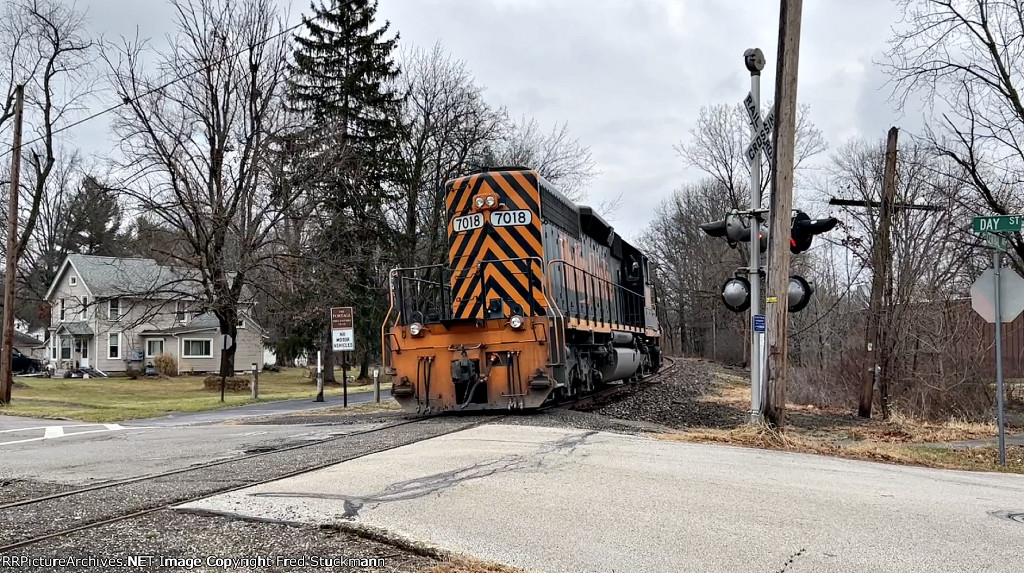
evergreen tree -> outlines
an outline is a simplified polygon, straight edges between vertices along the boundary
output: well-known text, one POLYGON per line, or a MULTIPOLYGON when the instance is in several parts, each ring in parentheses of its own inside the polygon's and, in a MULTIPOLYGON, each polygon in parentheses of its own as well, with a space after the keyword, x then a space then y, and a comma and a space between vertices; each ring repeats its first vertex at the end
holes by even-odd
POLYGON ((365 180, 371 172, 395 176, 395 147, 401 136, 401 96, 395 91, 395 81, 401 73, 392 56, 399 37, 388 38, 389 23, 375 27, 377 0, 327 0, 328 4, 311 5, 314 14, 305 21, 304 32, 297 35, 290 73, 290 94, 291 108, 309 121, 309 136, 318 138, 335 151, 335 158, 343 159, 351 176, 355 172, 362 173, 365 180))
MULTIPOLYGON (((318 268, 314 283, 301 286, 313 293, 332 293, 325 296, 297 297, 308 302, 311 307, 291 310, 295 318, 321 311, 324 304, 354 305, 359 321, 379 326, 386 303, 386 270, 393 258, 397 236, 386 217, 406 174, 401 155, 403 98, 396 87, 400 72, 393 55, 399 37, 389 35, 389 23, 376 23, 377 0, 326 0, 310 6, 313 12, 297 37, 289 77, 290 109, 306 121, 298 147, 305 150, 304 159, 296 164, 307 173, 298 177, 318 206, 320 228, 312 230, 307 246, 315 255, 318 268)), ((356 355, 364 370, 370 356, 378 355, 379 339, 371 334, 359 337, 356 355)))

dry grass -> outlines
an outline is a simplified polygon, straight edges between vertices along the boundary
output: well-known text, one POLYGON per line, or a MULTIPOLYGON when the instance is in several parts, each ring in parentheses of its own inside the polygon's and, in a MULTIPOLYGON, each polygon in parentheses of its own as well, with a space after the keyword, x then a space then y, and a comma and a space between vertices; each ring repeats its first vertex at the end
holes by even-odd
POLYGON ((994 446, 987 446, 959 449, 946 446, 922 444, 865 442, 846 445, 806 436, 798 432, 789 431, 781 433, 766 427, 749 425, 729 430, 705 428, 676 433, 660 434, 660 438, 674 441, 727 444, 736 446, 833 456, 852 459, 947 469, 956 469, 1024 473, 1024 446, 1011 446, 1007 448, 1007 464, 1005 468, 999 465, 997 451, 994 446))
MULTIPOLYGON (((954 447, 948 443, 991 439, 997 435, 997 425, 953 419, 941 422, 922 421, 895 413, 886 420, 878 418, 863 420, 846 409, 787 404, 787 422, 784 433, 763 426, 703 427, 662 435, 664 439, 691 442, 709 442, 748 447, 825 455, 854 459, 939 468, 1024 473, 1024 446, 1008 446, 1007 451, 1007 467, 999 466, 996 446, 990 445, 971 447, 954 447)), ((730 370, 720 369, 716 373, 717 384, 713 393, 701 399, 707 402, 727 406, 742 412, 749 408, 749 379, 730 370)))

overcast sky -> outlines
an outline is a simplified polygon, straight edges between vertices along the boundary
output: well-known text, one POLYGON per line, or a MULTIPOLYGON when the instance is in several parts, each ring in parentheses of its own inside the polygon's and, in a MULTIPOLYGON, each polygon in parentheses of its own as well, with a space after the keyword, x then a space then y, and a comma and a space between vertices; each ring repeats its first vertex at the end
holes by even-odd
MULTIPOLYGON (((654 206, 682 184, 700 177, 677 156, 672 146, 687 137, 702 105, 741 102, 749 89, 749 75, 741 61, 744 49, 760 46, 768 62, 762 85, 763 98, 772 98, 779 8, 775 0, 380 0, 379 18, 389 20, 404 44, 428 47, 439 41, 456 58, 465 60, 492 104, 506 106, 513 115, 531 114, 547 127, 566 120, 572 133, 592 149, 600 175, 593 181, 589 203, 623 196, 621 211, 610 216, 618 230, 633 238, 652 218, 654 206)), ((881 139, 892 124, 912 133, 919 128, 920 119, 896 115, 888 101, 885 77, 875 65, 900 14, 892 0, 807 0, 804 5, 798 92, 800 102, 811 105, 811 117, 833 149, 853 135, 881 139)), ((171 12, 163 0, 78 0, 79 7, 87 11, 90 27, 110 40, 122 35, 152 37, 158 45, 173 28, 171 12)), ((110 125, 103 118, 75 133, 84 141, 101 140, 110 125)), ((308 11, 308 2, 279 0, 294 21, 308 11)))

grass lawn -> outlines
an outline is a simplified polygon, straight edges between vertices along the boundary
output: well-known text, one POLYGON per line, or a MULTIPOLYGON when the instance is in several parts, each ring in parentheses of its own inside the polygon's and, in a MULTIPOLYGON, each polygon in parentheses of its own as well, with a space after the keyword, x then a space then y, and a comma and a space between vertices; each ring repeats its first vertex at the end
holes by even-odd
MULTIPOLYGON (((717 427, 696 427, 660 436, 666 439, 693 442, 713 442, 741 446, 828 455, 862 460, 950 469, 1024 473, 1024 446, 1007 446, 1007 466, 999 466, 996 446, 954 447, 951 443, 991 439, 998 434, 995 424, 956 420, 936 421, 919 420, 895 414, 887 421, 876 416, 869 420, 859 418, 853 412, 787 403, 786 425, 784 433, 758 426, 726 424, 717 427)), ((717 368, 715 390, 702 399, 706 402, 744 413, 749 406, 749 382, 746 377, 717 368)), ((1007 433, 1020 433, 1021 428, 1009 426, 1007 433)))
MULTIPOLYGON (((131 380, 126 378, 56 379, 16 377, 10 405, 0 407, 0 415, 7 415, 80 420, 87 422, 108 422, 160 416, 173 412, 197 412, 253 403, 249 390, 225 393, 225 402, 220 402, 220 392, 204 390, 203 376, 184 376, 175 378, 145 379, 131 380)), ((307 369, 291 368, 276 372, 261 372, 259 383, 260 397, 257 402, 277 400, 316 397, 316 384, 308 376, 307 369)), ((354 385, 350 382, 349 393, 372 391, 373 385, 354 385)), ((341 386, 325 386, 325 396, 339 396, 342 391, 341 386)), ((391 386, 382 382, 382 393, 391 386)))

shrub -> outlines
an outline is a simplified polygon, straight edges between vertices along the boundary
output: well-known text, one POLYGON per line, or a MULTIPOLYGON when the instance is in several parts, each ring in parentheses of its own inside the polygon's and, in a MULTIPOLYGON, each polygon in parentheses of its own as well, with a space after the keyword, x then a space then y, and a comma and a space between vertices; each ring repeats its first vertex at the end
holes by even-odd
MULTIPOLYGON (((247 391, 250 387, 250 379, 246 377, 239 377, 234 376, 226 378, 225 389, 228 391, 247 391)), ((204 378, 204 388, 207 390, 215 390, 219 391, 221 386, 221 376, 217 375, 211 375, 204 378)))
POLYGON ((141 374, 140 371, 130 367, 125 369, 125 376, 130 379, 135 380, 139 378, 141 374))
POLYGON ((160 353, 154 359, 154 366, 159 374, 167 376, 173 376, 177 375, 177 366, 175 358, 168 353, 160 353))
POLYGON ((263 370, 269 372, 280 372, 280 367, 274 364, 266 364, 266 362, 263 366, 263 370))

